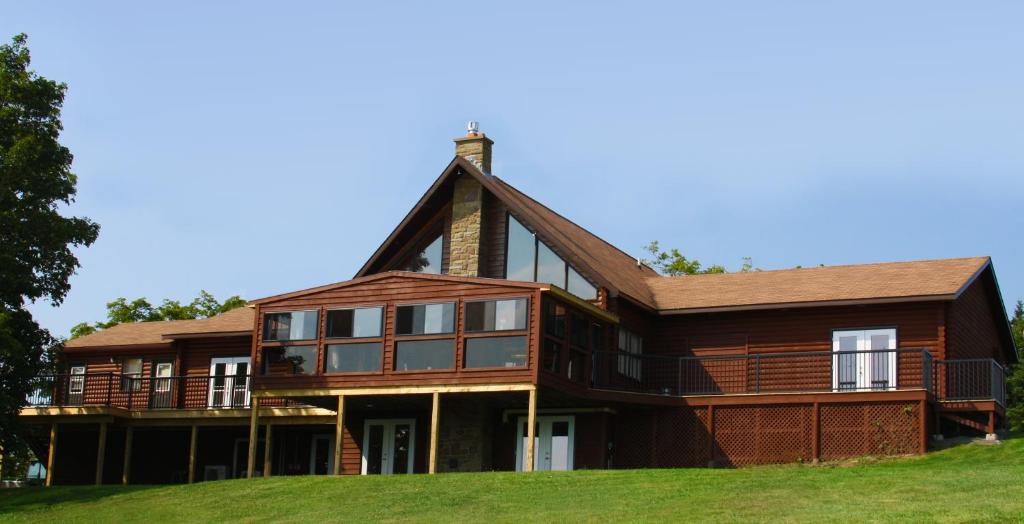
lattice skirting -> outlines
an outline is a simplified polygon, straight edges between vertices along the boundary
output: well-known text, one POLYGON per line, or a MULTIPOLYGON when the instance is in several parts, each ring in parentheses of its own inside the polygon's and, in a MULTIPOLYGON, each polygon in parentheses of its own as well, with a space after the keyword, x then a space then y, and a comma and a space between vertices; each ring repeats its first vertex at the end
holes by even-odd
POLYGON ((817 415, 813 404, 703 407, 632 411, 620 415, 615 422, 613 467, 670 467, 737 466, 804 462, 816 459, 833 460, 868 455, 895 455, 923 453, 921 402, 894 401, 851 404, 819 404, 817 415))

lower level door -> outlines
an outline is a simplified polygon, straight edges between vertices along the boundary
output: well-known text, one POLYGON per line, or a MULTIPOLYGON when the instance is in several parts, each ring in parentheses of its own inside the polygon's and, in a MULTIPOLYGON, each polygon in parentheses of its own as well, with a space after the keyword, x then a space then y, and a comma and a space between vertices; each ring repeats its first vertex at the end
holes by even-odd
POLYGON ((362 474, 389 474, 412 473, 413 467, 415 440, 415 421, 411 419, 369 419, 365 421, 362 454, 362 474))
MULTIPOLYGON (((534 471, 561 471, 573 469, 574 446, 574 416, 540 416, 536 418, 535 438, 534 471)), ((520 417, 517 426, 516 471, 525 471, 525 459, 527 443, 527 417, 520 417)))
POLYGON ((320 435, 313 435, 311 444, 310 457, 310 474, 315 475, 325 475, 333 473, 334 457, 334 435, 324 434, 320 435))

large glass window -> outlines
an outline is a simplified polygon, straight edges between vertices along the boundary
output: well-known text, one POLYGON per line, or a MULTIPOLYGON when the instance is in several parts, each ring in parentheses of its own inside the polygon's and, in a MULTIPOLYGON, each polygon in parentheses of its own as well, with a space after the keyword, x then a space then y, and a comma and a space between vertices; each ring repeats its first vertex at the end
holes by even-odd
POLYGON ((311 310, 309 311, 301 311, 277 313, 267 313, 264 318, 264 341, 311 340, 317 338, 318 311, 311 310))
POLYGON ((527 299, 523 298, 513 299, 467 302, 465 306, 465 332, 472 332, 516 330, 526 330, 527 304, 527 299))
POLYGON ((121 391, 138 391, 141 387, 141 378, 143 363, 143 359, 132 357, 122 359, 122 368, 121 391))
POLYGON ((567 291, 581 298, 589 300, 593 300, 597 299, 597 289, 574 269, 569 266, 568 271, 567 291))
POLYGON ((327 338, 348 338, 381 337, 383 314, 383 307, 373 307, 332 310, 327 312, 327 338))
POLYGON ((506 278, 510 280, 544 282, 553 284, 581 298, 592 300, 597 299, 597 291, 595 287, 512 216, 508 215, 507 225, 508 225, 506 252, 506 278))
POLYGON ((635 333, 620 327, 619 329, 618 348, 623 354, 619 356, 618 363, 618 372, 635 380, 641 380, 642 361, 641 357, 643 350, 643 339, 635 333))
POLYGON ((507 280, 524 281, 534 281, 535 265, 536 241, 534 235, 509 214, 508 219, 508 240, 506 248, 506 276, 507 280))
POLYGON ((395 370, 400 371, 446 369, 454 369, 455 355, 455 341, 451 339, 443 339, 441 340, 410 340, 397 342, 395 352, 395 370))
POLYGON ((317 346, 286 346, 263 348, 263 374, 268 375, 310 375, 315 373, 317 358, 317 346))
POLYGON ((412 257, 407 268, 410 271, 415 272, 441 274, 443 242, 443 235, 438 235, 435 239, 430 242, 422 251, 412 257))
POLYGON ((465 343, 465 368, 512 367, 521 367, 526 365, 527 355, 527 336, 514 336, 512 337, 498 337, 466 338, 465 343))
POLYGON ((356 343, 327 345, 325 368, 327 373, 376 372, 382 370, 382 352, 383 344, 379 342, 373 343, 356 343))
POLYGON ((417 335, 450 333, 454 332, 455 303, 450 302, 446 303, 397 306, 396 311, 396 335, 417 335))
POLYGON ((544 314, 545 334, 559 338, 564 338, 566 331, 566 315, 567 311, 565 306, 551 300, 544 302, 544 314))

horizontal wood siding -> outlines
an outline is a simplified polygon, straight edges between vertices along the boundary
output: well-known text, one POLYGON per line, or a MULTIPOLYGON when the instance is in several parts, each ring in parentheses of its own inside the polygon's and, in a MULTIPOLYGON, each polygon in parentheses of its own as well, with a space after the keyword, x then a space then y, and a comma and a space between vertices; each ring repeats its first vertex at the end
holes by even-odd
POLYGON ((993 311, 986 287, 991 285, 991 278, 986 274, 970 285, 959 298, 949 303, 947 332, 948 344, 948 359, 993 358, 1005 363, 1005 356, 1000 339, 997 322, 1003 322, 1002 312, 993 311))
POLYGON ((188 376, 209 376, 211 359, 221 357, 234 357, 249 356, 251 349, 251 336, 238 337, 213 338, 201 339, 190 339, 181 343, 182 350, 181 369, 176 370, 176 374, 188 376))

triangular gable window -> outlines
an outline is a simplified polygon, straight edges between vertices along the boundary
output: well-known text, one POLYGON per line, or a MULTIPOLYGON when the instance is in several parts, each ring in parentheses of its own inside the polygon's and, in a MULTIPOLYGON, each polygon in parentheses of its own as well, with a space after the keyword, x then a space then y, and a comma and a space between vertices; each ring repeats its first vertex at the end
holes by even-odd
POLYGON ((428 244, 423 250, 411 258, 406 268, 409 271, 423 273, 441 274, 442 260, 443 236, 439 234, 435 239, 428 244))
POLYGON ((583 299, 592 300, 597 299, 597 291, 595 287, 510 214, 507 217, 508 230, 507 235, 505 276, 509 280, 544 282, 558 286, 583 299))

